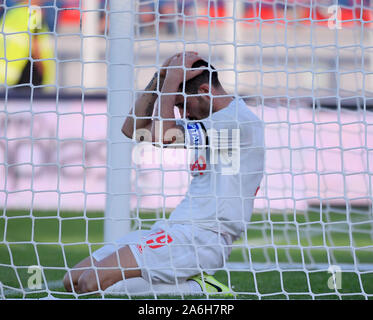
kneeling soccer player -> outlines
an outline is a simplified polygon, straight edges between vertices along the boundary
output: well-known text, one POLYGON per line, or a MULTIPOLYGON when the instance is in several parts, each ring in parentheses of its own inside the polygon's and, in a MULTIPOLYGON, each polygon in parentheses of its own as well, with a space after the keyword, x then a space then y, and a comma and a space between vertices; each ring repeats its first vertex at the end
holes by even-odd
POLYGON ((231 251, 232 243, 241 236, 251 218, 253 203, 263 175, 264 163, 264 135, 263 124, 249 109, 242 99, 234 98, 226 93, 219 81, 217 71, 193 51, 174 55, 165 61, 159 74, 156 73, 144 91, 139 97, 123 124, 122 131, 128 138, 135 138, 138 142, 147 141, 159 147, 176 147, 182 145, 190 151, 190 171, 193 177, 185 197, 173 211, 168 219, 156 222, 150 230, 137 230, 126 235, 112 244, 108 244, 99 249, 67 272, 64 278, 65 290, 80 293, 109 290, 133 277, 139 279, 150 287, 159 286, 168 292, 188 291, 192 294, 198 292, 230 294, 232 290, 215 279, 212 275, 218 270, 224 268, 231 251), (176 118, 174 110, 175 105, 179 110, 181 118, 176 118), (156 105, 157 89, 162 93, 156 105))

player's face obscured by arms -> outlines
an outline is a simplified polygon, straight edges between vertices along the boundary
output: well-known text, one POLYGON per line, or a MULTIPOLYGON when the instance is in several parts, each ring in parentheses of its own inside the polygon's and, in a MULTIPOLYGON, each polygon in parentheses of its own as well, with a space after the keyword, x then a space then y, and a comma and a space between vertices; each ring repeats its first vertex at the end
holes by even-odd
POLYGON ((192 120, 199 120, 205 118, 209 115, 210 106, 209 99, 203 98, 203 96, 198 96, 185 94, 185 96, 182 94, 177 95, 175 100, 175 104, 178 108, 181 118, 192 120))

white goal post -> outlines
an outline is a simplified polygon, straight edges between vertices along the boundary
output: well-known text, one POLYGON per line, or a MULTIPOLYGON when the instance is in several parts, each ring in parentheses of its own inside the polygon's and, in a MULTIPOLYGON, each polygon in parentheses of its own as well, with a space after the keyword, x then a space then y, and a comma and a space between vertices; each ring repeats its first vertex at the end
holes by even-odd
POLYGON ((114 241, 130 231, 130 208, 132 145, 127 141, 123 142, 124 138, 121 129, 124 117, 128 115, 129 111, 133 104, 135 96, 133 91, 134 83, 134 13, 134 1, 129 1, 111 0, 110 5, 109 53, 108 84, 108 114, 109 118, 108 123, 108 166, 106 187, 107 191, 107 195, 105 215, 105 241, 109 242, 114 241))
MULTIPOLYGON (((371 299, 373 295, 373 182, 373 0, 326 1, 296 0, 169 0, 87 0, 34 2, 30 1, 1 4, 0 48, 0 299, 27 298, 78 298, 79 294, 65 292, 61 281, 65 272, 104 244, 111 243, 134 230, 149 229, 153 223, 167 218, 184 197, 191 179, 187 165, 166 160, 185 158, 185 150, 152 148, 150 153, 141 153, 143 163, 134 163, 133 157, 136 141, 123 136, 121 128, 136 100, 166 59, 177 52, 196 51, 217 69, 222 86, 235 98, 242 98, 246 105, 264 124, 265 140, 265 167, 260 189, 255 198, 253 214, 242 237, 233 243, 230 258, 215 275, 240 298, 264 299, 269 298, 346 298, 371 299), (26 15, 31 20, 22 26, 21 19, 26 15), (54 79, 44 78, 45 74, 55 75, 54 79), (23 42, 24 51, 16 45, 23 42)), ((159 293, 151 285, 144 297, 159 298, 159 293)), ((136 293, 126 292, 125 298, 131 299, 136 293)), ((171 294, 186 296, 176 289, 171 294)), ((100 290, 101 298, 108 297, 100 290)))

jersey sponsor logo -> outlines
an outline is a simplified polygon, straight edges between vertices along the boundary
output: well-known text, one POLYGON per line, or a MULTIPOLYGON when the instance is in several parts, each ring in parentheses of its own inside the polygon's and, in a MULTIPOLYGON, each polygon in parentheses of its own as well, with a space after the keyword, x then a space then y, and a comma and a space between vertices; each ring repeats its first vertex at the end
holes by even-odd
POLYGON ((144 237, 144 241, 146 238, 146 245, 143 245, 137 244, 137 247, 140 253, 142 253, 145 246, 149 247, 151 249, 156 249, 164 246, 172 242, 174 242, 173 241, 172 237, 163 230, 159 231, 159 232, 148 235, 144 237))
POLYGON ((203 173, 202 171, 206 169, 207 165, 206 160, 204 156, 200 155, 196 161, 192 164, 190 165, 190 169, 193 173, 195 171, 199 172, 200 175, 203 175, 203 173))

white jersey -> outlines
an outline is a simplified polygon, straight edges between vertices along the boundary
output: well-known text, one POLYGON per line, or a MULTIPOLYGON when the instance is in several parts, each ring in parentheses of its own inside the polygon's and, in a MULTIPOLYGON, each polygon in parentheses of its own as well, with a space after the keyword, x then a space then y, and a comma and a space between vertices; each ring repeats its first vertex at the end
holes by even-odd
POLYGON ((246 223, 250 221, 253 208, 253 202, 263 176, 264 164, 264 132, 263 123, 248 107, 242 99, 235 99, 228 106, 214 113, 209 117, 198 122, 183 123, 186 137, 186 143, 190 157, 190 170, 193 177, 185 197, 170 215, 169 222, 174 223, 191 224, 230 236, 229 242, 238 239, 246 228, 246 223))

